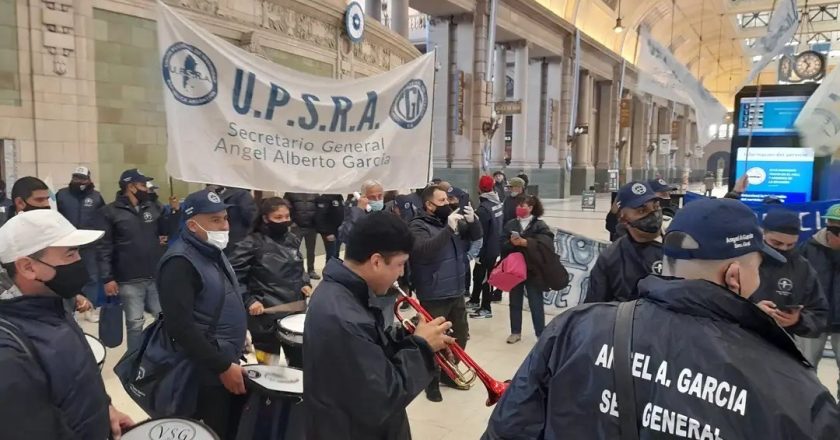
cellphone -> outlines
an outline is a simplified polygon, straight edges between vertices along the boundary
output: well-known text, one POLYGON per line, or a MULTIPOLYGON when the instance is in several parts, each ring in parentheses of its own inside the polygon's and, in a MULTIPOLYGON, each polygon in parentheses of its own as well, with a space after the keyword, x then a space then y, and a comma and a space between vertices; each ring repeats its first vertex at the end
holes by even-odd
POLYGON ((512 231, 511 234, 511 238, 519 238, 521 237, 520 233, 516 231, 512 231))
POLYGON ((776 308, 781 311, 786 313, 790 313, 796 310, 803 308, 803 305, 777 305, 776 308))

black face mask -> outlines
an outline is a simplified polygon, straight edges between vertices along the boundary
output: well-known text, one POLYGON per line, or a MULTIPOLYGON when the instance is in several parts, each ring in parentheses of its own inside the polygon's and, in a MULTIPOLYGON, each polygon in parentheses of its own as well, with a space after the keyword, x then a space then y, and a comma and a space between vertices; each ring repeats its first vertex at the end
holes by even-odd
POLYGON ((43 209, 50 209, 50 206, 42 207, 32 205, 25 201, 24 200, 25 205, 22 211, 25 212, 43 209))
POLYGON ((82 260, 70 264, 58 266, 53 266, 40 260, 35 260, 54 269, 56 273, 54 277, 48 281, 42 281, 46 286, 60 297, 66 299, 72 298, 81 293, 83 286, 89 281, 89 275, 82 260))
POLYGON ((652 212, 646 216, 633 222, 629 222, 629 226, 630 226, 643 232, 650 233, 660 232, 663 221, 663 215, 661 210, 657 210, 652 212))
POLYGON ((155 203, 159 200, 159 195, 156 193, 149 193, 149 200, 155 203))
POLYGON ((836 236, 840 236, 840 226, 828 226, 827 229, 828 232, 836 236))
POLYGON ((439 206, 435 205, 436 207, 433 215, 437 218, 441 220, 442 222, 446 222, 448 218, 452 213, 454 209, 450 205, 446 204, 446 205, 439 206))
POLYGON ((3 191, 0 191, 0 201, 5 200, 6 198, 6 194, 5 190, 1 190, 3 191))
POLYGON ((286 221, 277 223, 273 222, 269 222, 265 224, 266 232, 269 237, 278 241, 284 239, 288 231, 292 221, 286 221))
POLYGON ((134 194, 135 198, 137 199, 138 203, 142 203, 150 200, 150 195, 147 191, 137 190, 134 194))

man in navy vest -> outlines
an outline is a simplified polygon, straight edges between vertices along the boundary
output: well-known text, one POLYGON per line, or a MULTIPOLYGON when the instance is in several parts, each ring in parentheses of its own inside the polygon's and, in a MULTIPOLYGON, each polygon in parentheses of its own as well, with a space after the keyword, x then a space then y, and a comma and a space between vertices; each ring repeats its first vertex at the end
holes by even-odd
POLYGON ((171 245, 161 260, 157 284, 167 332, 194 362, 199 370, 198 406, 193 418, 202 420, 224 439, 234 439, 244 401, 245 388, 243 370, 237 361, 243 352, 247 329, 246 312, 235 275, 223 251, 228 243, 229 225, 227 215, 228 207, 215 192, 204 189, 189 195, 181 206, 185 223, 180 239, 171 245), (215 322, 215 329, 212 335, 208 332, 215 322))
POLYGON ((3 428, 2 439, 48 440, 93 439, 119 438, 122 430, 134 423, 111 405, 95 359, 81 329, 63 307, 62 298, 74 298, 88 280, 88 275, 79 254, 79 248, 93 243, 103 235, 102 231, 78 230, 57 212, 48 209, 21 213, 9 220, 0 230, 0 260, 8 276, 0 293, 0 414, 0 424, 3 428))

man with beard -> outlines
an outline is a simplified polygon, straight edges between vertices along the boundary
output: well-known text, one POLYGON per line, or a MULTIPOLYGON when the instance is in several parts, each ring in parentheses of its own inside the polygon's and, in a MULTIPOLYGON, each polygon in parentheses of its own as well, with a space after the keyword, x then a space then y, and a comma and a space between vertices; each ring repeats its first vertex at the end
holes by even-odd
POLYGON ((663 216, 657 195, 647 183, 635 181, 620 187, 617 198, 619 222, 626 227, 628 233, 614 242, 600 255, 590 274, 590 285, 584 299, 585 303, 619 301, 630 301, 638 298, 637 282, 651 274, 661 275, 662 265, 662 229, 663 216))
POLYGON ((792 334, 800 337, 811 338, 819 336, 825 326, 828 313, 828 304, 823 294, 818 275, 808 261, 795 249, 799 236, 801 225, 799 213, 781 208, 768 210, 763 222, 764 238, 765 243, 786 257, 787 262, 781 263, 771 259, 764 259, 760 267, 760 276, 761 282, 758 290, 750 299, 778 323, 783 328, 792 334))
MULTIPOLYGON (((73 172, 69 185, 57 192, 56 197, 57 208, 60 214, 66 218, 76 229, 92 230, 102 227, 104 220, 101 209, 106 205, 100 193, 94 189, 94 185, 91 179, 91 171, 86 167, 78 167, 73 172)), ((82 293, 91 301, 96 301, 100 284, 97 251, 94 245, 80 248, 79 253, 89 276, 89 280, 82 289, 82 293)), ((95 316, 89 315, 85 317, 92 322, 96 321, 95 316)))

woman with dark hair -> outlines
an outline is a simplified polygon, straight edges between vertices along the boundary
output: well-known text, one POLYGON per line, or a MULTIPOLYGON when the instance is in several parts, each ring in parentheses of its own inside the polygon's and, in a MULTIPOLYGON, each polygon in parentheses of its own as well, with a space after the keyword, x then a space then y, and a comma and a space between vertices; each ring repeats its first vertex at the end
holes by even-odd
POLYGON ((540 264, 536 264, 539 257, 539 247, 549 246, 553 255, 554 236, 549 227, 540 217, 544 214, 544 209, 539 197, 532 195, 520 195, 516 200, 516 217, 505 224, 502 236, 501 251, 502 259, 515 252, 521 252, 525 258, 527 266, 527 277, 525 281, 512 289, 510 293, 510 312, 511 334, 507 339, 507 343, 515 343, 521 340, 522 312, 524 298, 527 296, 535 333, 538 338, 545 327, 543 292, 549 290, 548 282, 540 264))
POLYGON ((311 294, 310 280, 304 268, 304 261, 300 251, 301 240, 289 231, 291 223, 291 209, 288 201, 277 196, 262 200, 253 231, 235 247, 228 258, 244 291, 244 302, 249 314, 248 327, 252 335, 258 358, 262 364, 276 364, 276 355, 280 355, 281 346, 289 365, 302 365, 302 349, 282 347, 276 333, 278 320, 290 314, 304 312, 306 308, 305 297, 311 294))

